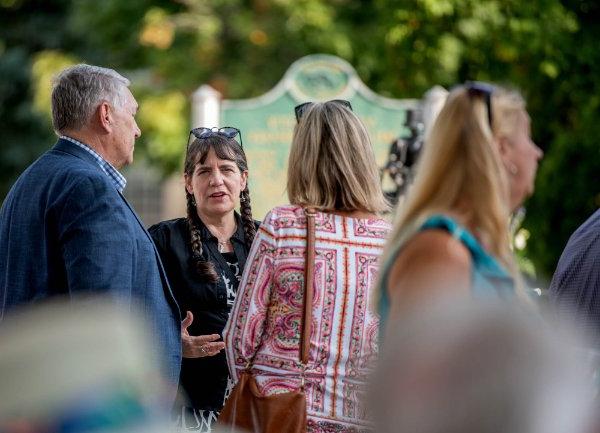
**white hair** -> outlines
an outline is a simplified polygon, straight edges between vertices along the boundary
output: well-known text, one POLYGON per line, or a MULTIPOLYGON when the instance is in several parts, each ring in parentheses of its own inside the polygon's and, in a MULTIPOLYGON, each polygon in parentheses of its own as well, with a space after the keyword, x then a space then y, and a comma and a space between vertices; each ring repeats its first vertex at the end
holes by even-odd
POLYGON ((78 130, 85 126, 101 102, 106 101, 112 105, 121 108, 125 100, 124 89, 129 86, 130 81, 112 69, 84 64, 78 64, 62 71, 55 79, 52 94, 52 118, 55 131, 60 134, 67 130, 78 130))

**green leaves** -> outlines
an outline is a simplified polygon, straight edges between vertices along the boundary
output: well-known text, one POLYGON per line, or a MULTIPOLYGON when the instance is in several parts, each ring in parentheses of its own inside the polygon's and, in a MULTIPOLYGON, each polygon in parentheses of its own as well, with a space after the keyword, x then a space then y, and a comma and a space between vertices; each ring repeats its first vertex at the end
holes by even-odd
POLYGON ((115 68, 131 79, 140 105, 139 122, 143 132, 136 151, 167 174, 179 171, 189 126, 190 94, 202 84, 209 83, 227 98, 257 97, 275 86, 291 63, 304 55, 318 53, 336 54, 350 62, 369 87, 383 95, 401 98, 419 98, 434 85, 449 86, 472 78, 513 84, 525 92, 533 121, 534 138, 547 153, 539 172, 536 195, 530 201, 524 226, 530 237, 519 254, 528 256, 542 276, 549 277, 569 234, 599 205, 600 185, 599 125, 600 53, 597 47, 600 34, 596 21, 600 6, 592 0, 254 0, 50 0, 39 2, 1 0, 0 5, 0 121, 4 142, 0 155, 0 190, 6 191, 18 173, 53 140, 49 120, 49 82, 54 71, 79 60, 115 68))

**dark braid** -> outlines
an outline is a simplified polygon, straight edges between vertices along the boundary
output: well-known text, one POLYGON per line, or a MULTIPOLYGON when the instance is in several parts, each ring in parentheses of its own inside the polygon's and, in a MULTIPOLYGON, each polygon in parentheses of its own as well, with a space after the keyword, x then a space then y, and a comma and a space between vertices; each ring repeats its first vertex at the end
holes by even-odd
POLYGON ((246 184, 246 188, 241 192, 240 197, 240 208, 241 216, 244 232, 245 242, 248 249, 249 249, 251 245, 256 234, 256 227, 252 215, 250 196, 248 187, 246 184))
POLYGON ((186 192, 187 204, 187 220, 190 231, 192 254, 192 261, 194 268, 203 281, 214 283, 218 281, 218 275, 212 262, 204 260, 202 256, 203 250, 199 223, 199 219, 192 195, 186 192))

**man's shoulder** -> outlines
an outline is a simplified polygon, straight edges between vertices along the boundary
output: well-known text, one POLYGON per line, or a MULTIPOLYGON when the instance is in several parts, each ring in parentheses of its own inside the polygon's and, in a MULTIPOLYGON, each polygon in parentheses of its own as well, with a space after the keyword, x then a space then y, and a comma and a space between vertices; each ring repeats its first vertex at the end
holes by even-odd
POLYGON ((188 231, 188 224, 186 218, 178 218, 170 220, 162 221, 149 227, 148 231, 156 245, 163 248, 167 248, 170 246, 168 245, 185 243, 186 238, 188 231))
POLYGON ((581 225, 577 228, 570 238, 565 249, 565 253, 571 253, 582 250, 594 254, 599 253, 600 247, 600 209, 593 214, 581 225))
POLYGON ((26 192, 28 196, 40 194, 44 196, 53 196, 58 195, 63 196, 73 189, 80 189, 85 184, 94 186, 95 193, 110 186, 110 182, 108 178, 99 167, 96 168, 88 162, 71 155, 49 150, 43 154, 21 174, 13 185, 7 197, 12 195, 21 196, 26 192))
POLYGON ((47 151, 42 155, 24 171, 21 177, 26 178, 36 178, 40 177, 48 179, 49 181, 64 180, 72 178, 88 178, 95 181, 104 182, 109 180, 99 167, 88 161, 71 154, 52 149, 47 151))
POLYGON ((597 258, 600 257, 600 209, 591 216, 573 233, 561 255, 551 282, 549 289, 550 293, 557 292, 573 291, 578 293, 590 289, 590 283, 593 287, 598 278, 589 276, 600 274, 600 270, 597 266, 597 258))

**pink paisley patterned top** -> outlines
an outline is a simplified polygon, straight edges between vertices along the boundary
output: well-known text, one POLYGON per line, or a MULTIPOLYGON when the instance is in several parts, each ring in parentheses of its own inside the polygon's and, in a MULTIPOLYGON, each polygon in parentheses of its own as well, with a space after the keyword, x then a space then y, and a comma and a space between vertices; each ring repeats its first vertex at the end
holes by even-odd
MULTIPOLYGON (((363 219, 318 212, 316 219, 316 254, 312 325, 309 360, 306 372, 306 388, 309 432, 368 431, 371 424, 367 421, 363 402, 366 380, 377 355, 378 319, 370 305, 370 291, 375 281, 381 252, 390 229, 389 223, 379 218, 363 219)), ((272 210, 261 225, 250 252, 229 321, 224 331, 228 363, 232 378, 237 381, 249 360, 253 358, 253 372, 263 394, 267 395, 299 389, 301 381, 301 368, 299 361, 300 320, 302 305, 306 236, 306 220, 303 208, 296 206, 282 206, 272 210)))

